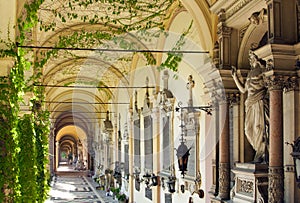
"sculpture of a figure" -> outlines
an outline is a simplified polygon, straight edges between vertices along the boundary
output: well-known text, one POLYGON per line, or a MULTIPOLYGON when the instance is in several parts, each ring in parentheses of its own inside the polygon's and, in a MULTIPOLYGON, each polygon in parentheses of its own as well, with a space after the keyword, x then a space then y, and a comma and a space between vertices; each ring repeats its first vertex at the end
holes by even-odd
POLYGON ((266 9, 262 9, 262 10, 258 12, 254 12, 250 17, 249 19, 250 23, 256 25, 256 26, 262 24, 264 21, 264 17, 266 14, 266 9))
POLYGON ((232 76, 237 86, 241 93, 247 93, 247 98, 245 102, 245 134, 249 142, 252 146, 256 153, 254 158, 254 162, 261 162, 265 160, 267 140, 268 135, 267 130, 268 132, 268 101, 266 96, 267 94, 267 89, 264 84, 263 77, 263 73, 266 67, 263 60, 261 60, 256 56, 254 52, 250 50, 249 53, 250 70, 247 76, 247 78, 244 84, 239 80, 236 74, 236 69, 234 66, 232 69, 232 76))

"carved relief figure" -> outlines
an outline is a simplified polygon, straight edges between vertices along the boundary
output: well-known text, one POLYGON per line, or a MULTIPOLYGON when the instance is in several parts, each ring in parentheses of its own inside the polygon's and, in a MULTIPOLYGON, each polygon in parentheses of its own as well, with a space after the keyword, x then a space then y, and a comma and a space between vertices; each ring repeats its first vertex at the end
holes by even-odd
POLYGON ((258 12, 254 12, 250 17, 248 20, 249 20, 251 24, 258 25, 262 24, 264 21, 264 17, 266 14, 266 9, 262 9, 262 10, 258 12))
POLYGON ((263 77, 263 73, 266 69, 264 61, 258 58, 253 51, 249 51, 250 70, 244 85, 239 79, 236 74, 236 69, 234 66, 232 69, 232 76, 240 92, 245 93, 247 92, 247 98, 245 102, 245 134, 249 142, 252 146, 256 153, 254 158, 254 162, 261 162, 265 159, 266 145, 268 137, 267 133, 268 129, 268 101, 266 96, 267 90, 264 84, 263 77))

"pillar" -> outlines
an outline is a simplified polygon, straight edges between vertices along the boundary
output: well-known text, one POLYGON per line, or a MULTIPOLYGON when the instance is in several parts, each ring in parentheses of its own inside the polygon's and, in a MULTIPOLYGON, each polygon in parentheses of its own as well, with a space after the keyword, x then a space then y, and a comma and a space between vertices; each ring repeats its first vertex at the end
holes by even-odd
POLYGON ((269 173, 268 178, 269 176, 268 197, 270 203, 278 203, 283 202, 284 193, 283 170, 283 96, 282 91, 283 85, 283 81, 281 77, 273 75, 274 76, 269 77, 268 86, 270 94, 270 129, 269 134, 270 132, 269 139, 269 173))
MULTIPOLYGON (((153 127, 153 172, 156 176, 161 171, 160 162, 160 156, 161 152, 160 145, 160 114, 159 107, 157 107, 152 109, 153 127)), ((159 185, 160 186, 153 187, 153 202, 160 203, 160 192, 161 186, 159 185)))
POLYGON ((59 150, 60 152, 59 145, 59 141, 57 141, 55 142, 56 146, 56 151, 55 156, 56 160, 55 158, 56 161, 55 166, 55 171, 58 167, 60 159, 60 155, 59 150))
POLYGON ((133 152, 134 146, 134 136, 133 131, 134 127, 133 124, 134 126, 133 120, 132 109, 131 107, 129 111, 128 126, 128 131, 129 149, 129 172, 130 176, 129 177, 129 202, 134 202, 134 165, 134 150, 133 152))
POLYGON ((218 197, 222 200, 226 200, 230 199, 230 151, 229 120, 229 107, 228 103, 225 98, 224 100, 226 101, 222 101, 219 105, 219 114, 220 118, 219 122, 220 130, 219 151, 219 192, 218 197))

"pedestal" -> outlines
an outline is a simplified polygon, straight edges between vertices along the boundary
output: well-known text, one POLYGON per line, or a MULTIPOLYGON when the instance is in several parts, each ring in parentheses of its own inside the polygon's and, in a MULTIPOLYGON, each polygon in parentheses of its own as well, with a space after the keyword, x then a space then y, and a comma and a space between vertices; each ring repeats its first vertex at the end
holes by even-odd
POLYGON ((231 170, 235 175, 235 184, 233 190, 232 198, 233 202, 237 202, 241 203, 246 202, 251 202, 268 203, 268 165, 261 163, 237 163, 235 168, 231 170))

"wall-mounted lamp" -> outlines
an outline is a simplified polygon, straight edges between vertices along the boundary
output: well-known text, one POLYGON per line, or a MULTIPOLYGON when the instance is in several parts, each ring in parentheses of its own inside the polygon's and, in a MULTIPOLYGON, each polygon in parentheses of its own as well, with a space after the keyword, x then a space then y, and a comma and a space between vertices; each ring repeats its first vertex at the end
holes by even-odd
POLYGON ((133 174, 134 180, 135 178, 136 183, 140 183, 144 181, 144 180, 139 177, 140 173, 141 172, 137 169, 135 169, 135 172, 133 174))
POLYGON ((182 185, 180 185, 180 189, 183 194, 185 191, 185 187, 182 183, 182 185))
POLYGON ((168 187, 168 191, 171 193, 173 193, 177 190, 175 190, 176 181, 176 177, 172 175, 167 178, 170 179, 166 182, 168 187))
POLYGON ((152 185, 153 186, 157 186, 158 184, 158 179, 160 178, 153 173, 151 177, 152 185))
POLYGON ((181 139, 181 143, 178 147, 178 149, 174 149, 178 152, 176 154, 177 156, 179 168, 179 172, 180 170, 183 177, 183 179, 187 170, 188 160, 190 153, 188 152, 192 149, 191 148, 187 149, 189 148, 185 145, 183 137, 181 139))
POLYGON ((147 171, 145 175, 143 175, 143 176, 145 183, 148 189, 150 186, 149 187, 150 181, 151 176, 147 171))
POLYGON ((149 188, 153 186, 157 186, 158 184, 158 182, 159 176, 156 176, 153 172, 151 176, 147 171, 146 173, 143 177, 146 185, 148 189, 149 188), (151 180, 151 185, 150 183, 151 180))
POLYGON ((286 142, 286 144, 290 144, 293 148, 293 152, 291 154, 292 158, 293 156, 294 161, 295 173, 295 177, 297 184, 298 188, 300 188, 300 137, 298 137, 294 142, 293 144, 286 142))

